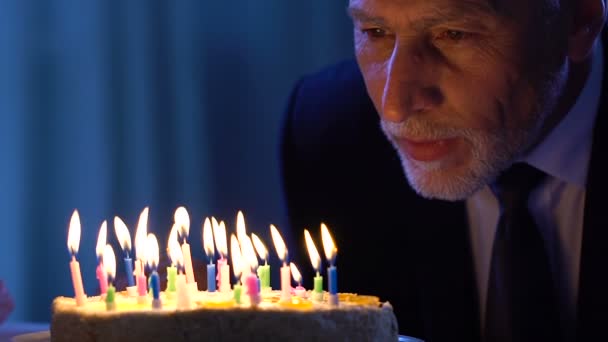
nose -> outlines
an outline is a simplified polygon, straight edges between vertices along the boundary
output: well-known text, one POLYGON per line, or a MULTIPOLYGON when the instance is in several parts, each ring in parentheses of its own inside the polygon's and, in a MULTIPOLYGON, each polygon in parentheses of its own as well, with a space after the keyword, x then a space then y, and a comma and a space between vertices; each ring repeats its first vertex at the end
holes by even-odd
POLYGON ((396 44, 386 65, 384 87, 382 97, 382 115, 384 120, 396 122, 401 122, 411 115, 428 112, 437 107, 443 100, 443 96, 439 88, 434 81, 438 66, 433 64, 433 57, 424 51, 424 47, 408 46, 396 44))

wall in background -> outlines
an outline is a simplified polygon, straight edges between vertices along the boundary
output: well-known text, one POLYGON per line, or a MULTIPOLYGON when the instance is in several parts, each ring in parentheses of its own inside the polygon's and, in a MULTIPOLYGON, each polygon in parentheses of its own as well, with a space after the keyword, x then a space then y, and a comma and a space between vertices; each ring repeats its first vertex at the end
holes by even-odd
POLYGON ((5 280, 18 305, 10 320, 49 321, 51 298, 60 295, 72 295, 66 242, 69 217, 78 208, 83 223, 79 256, 86 292, 94 295, 97 287, 94 271, 97 233, 102 220, 109 220, 109 237, 120 259, 120 249, 113 233, 112 217, 121 216, 134 234, 137 218, 144 206, 150 206, 150 230, 156 233, 163 249, 176 206, 187 206, 192 220, 191 237, 194 257, 203 259, 200 227, 204 217, 213 215, 226 221, 233 231, 237 210, 243 210, 249 230, 258 232, 271 245, 267 226, 272 222, 281 227, 285 222, 278 179, 277 146, 281 115, 293 83, 302 75, 352 55, 351 25, 346 13, 347 0, 286 1, 282 0, 217 2, 194 0, 167 1, 163 0, 53 0, 7 0, 0 2, 0 202, 0 278, 5 280))

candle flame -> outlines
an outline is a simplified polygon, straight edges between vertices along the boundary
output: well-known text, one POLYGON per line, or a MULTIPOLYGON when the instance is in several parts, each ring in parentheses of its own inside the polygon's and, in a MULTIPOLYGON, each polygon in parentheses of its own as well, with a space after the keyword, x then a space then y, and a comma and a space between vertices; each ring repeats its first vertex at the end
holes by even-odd
POLYGON ((116 258, 113 249, 111 245, 107 244, 104 248, 103 257, 103 264, 104 270, 108 276, 111 280, 110 281, 115 278, 116 272, 116 258))
POLYGON ((287 260, 288 252, 285 244, 278 230, 275 226, 271 224, 270 226, 272 239, 279 258, 285 263, 287 260))
POLYGON ((292 261, 290 264, 291 274, 293 278, 296 283, 301 284, 302 280, 302 278, 301 274, 296 266, 292 261))
POLYGON ((205 251, 211 262, 215 253, 214 244, 214 239, 210 220, 208 217, 204 220, 203 229, 203 243, 205 251))
POLYGON ((313 267, 317 272, 320 270, 321 266, 321 260, 320 255, 316 247, 308 230, 306 228, 304 231, 306 244, 311 263, 313 267))
POLYGON ((242 256, 239 244, 239 242, 234 234, 231 234, 231 251, 232 267, 234 275, 237 279, 239 278, 242 272, 242 264, 241 266, 242 260, 242 256))
POLYGON ((237 238, 238 238, 240 242, 243 238, 243 236, 246 236, 246 227, 243 213, 239 210, 237 214, 237 223, 236 227, 237 233, 237 238))
POLYGON ((81 225, 78 211, 74 210, 70 220, 69 228, 68 233, 68 239, 67 241, 68 249, 73 256, 78 253, 80 239, 81 233, 81 225))
POLYGON ((179 237, 183 238, 187 238, 189 234, 190 224, 190 219, 187 211, 185 207, 181 206, 176 209, 174 216, 174 222, 178 225, 178 229, 179 237))
POLYGON ((177 234, 178 236, 177 229, 177 224, 174 224, 171 230, 168 241, 168 245, 169 255, 173 266, 179 266, 183 265, 183 256, 181 248, 178 241, 177 234))
POLYGON ((117 216, 115 216, 114 221, 114 226, 116 235, 123 251, 128 253, 131 249, 131 239, 129 231, 125 223, 117 216))
POLYGON ((107 222, 108 221, 104 220, 101 225, 98 235, 98 237, 96 247, 96 253, 97 257, 100 261, 103 257, 104 248, 107 243, 107 222))
POLYGON ((330 262, 331 266, 332 265, 334 264, 337 253, 337 248, 336 248, 330 233, 327 227, 324 223, 321 223, 321 227, 322 241, 326 257, 330 262))
POLYGON ((146 261, 147 265, 151 267, 152 269, 156 270, 159 262, 159 245, 156 236, 150 232, 147 237, 147 241, 145 245, 146 247, 146 261))
POLYGON ((137 259, 144 260, 146 259, 145 253, 146 249, 145 245, 147 240, 147 232, 148 216, 149 208, 145 207, 139 217, 138 224, 135 237, 135 251, 137 259))
POLYGON ((226 229, 224 221, 220 221, 218 225, 216 218, 212 218, 213 233, 215 240, 215 245, 222 258, 227 256, 227 246, 226 229))
POLYGON ((268 257, 268 251, 267 249, 259 237, 253 233, 252 234, 252 239, 255 249, 262 260, 267 261, 268 257))
POLYGON ((245 261, 254 272, 259 266, 255 250, 251 240, 249 236, 244 235, 242 240, 240 241, 241 245, 241 250, 245 261))

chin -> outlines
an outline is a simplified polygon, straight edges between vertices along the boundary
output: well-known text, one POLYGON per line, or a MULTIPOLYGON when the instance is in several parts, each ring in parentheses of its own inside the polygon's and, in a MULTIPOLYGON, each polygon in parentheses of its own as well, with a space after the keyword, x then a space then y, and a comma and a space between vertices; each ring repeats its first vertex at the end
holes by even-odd
POLYGON ((458 201, 466 199, 494 180, 500 171, 508 167, 513 159, 513 152, 495 147, 504 145, 498 145, 496 141, 484 139, 483 143, 479 137, 476 142, 469 141, 470 150, 452 155, 445 159, 429 162, 423 162, 412 159, 402 150, 395 146, 400 157, 403 170, 410 185, 420 196, 429 199, 436 199, 450 201, 458 201))
POLYGON ((470 167, 465 166, 453 167, 449 167, 440 161, 430 162, 430 163, 411 160, 406 156, 401 156, 402 166, 410 186, 421 196, 428 199, 437 199, 451 201, 457 201, 466 199, 486 185, 485 177, 476 177, 469 171, 470 167))

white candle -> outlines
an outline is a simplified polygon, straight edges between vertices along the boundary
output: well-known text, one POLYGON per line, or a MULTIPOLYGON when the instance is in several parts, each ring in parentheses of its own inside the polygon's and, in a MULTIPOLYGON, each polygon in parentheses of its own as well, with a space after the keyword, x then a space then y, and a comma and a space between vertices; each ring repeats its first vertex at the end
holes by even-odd
POLYGON ((181 247, 183 256, 184 258, 184 268, 185 266, 186 279, 187 283, 194 283, 195 281, 193 270, 191 255, 190 247, 188 243, 184 242, 181 247))
POLYGON ((278 256, 283 263, 283 265, 280 270, 281 282, 281 301, 291 301, 291 279, 290 268, 287 263, 288 259, 288 252, 285 244, 278 230, 275 226, 271 224, 270 226, 272 239, 276 249, 278 256))
POLYGON ((174 217, 174 221, 178 228, 179 237, 183 240, 181 247, 183 256, 185 273, 187 283, 194 283, 195 281, 192 264, 191 253, 189 244, 187 243, 187 239, 189 234, 190 222, 189 216, 187 210, 183 207, 178 207, 175 212, 174 217))
POLYGON ((177 309, 185 310, 186 309, 190 309, 191 305, 190 296, 190 290, 187 283, 186 278, 184 274, 180 272, 177 277, 177 309))
POLYGON ((284 301, 290 301, 291 299, 291 279, 290 268, 284 261, 283 265, 280 270, 281 282, 281 300, 284 301))

